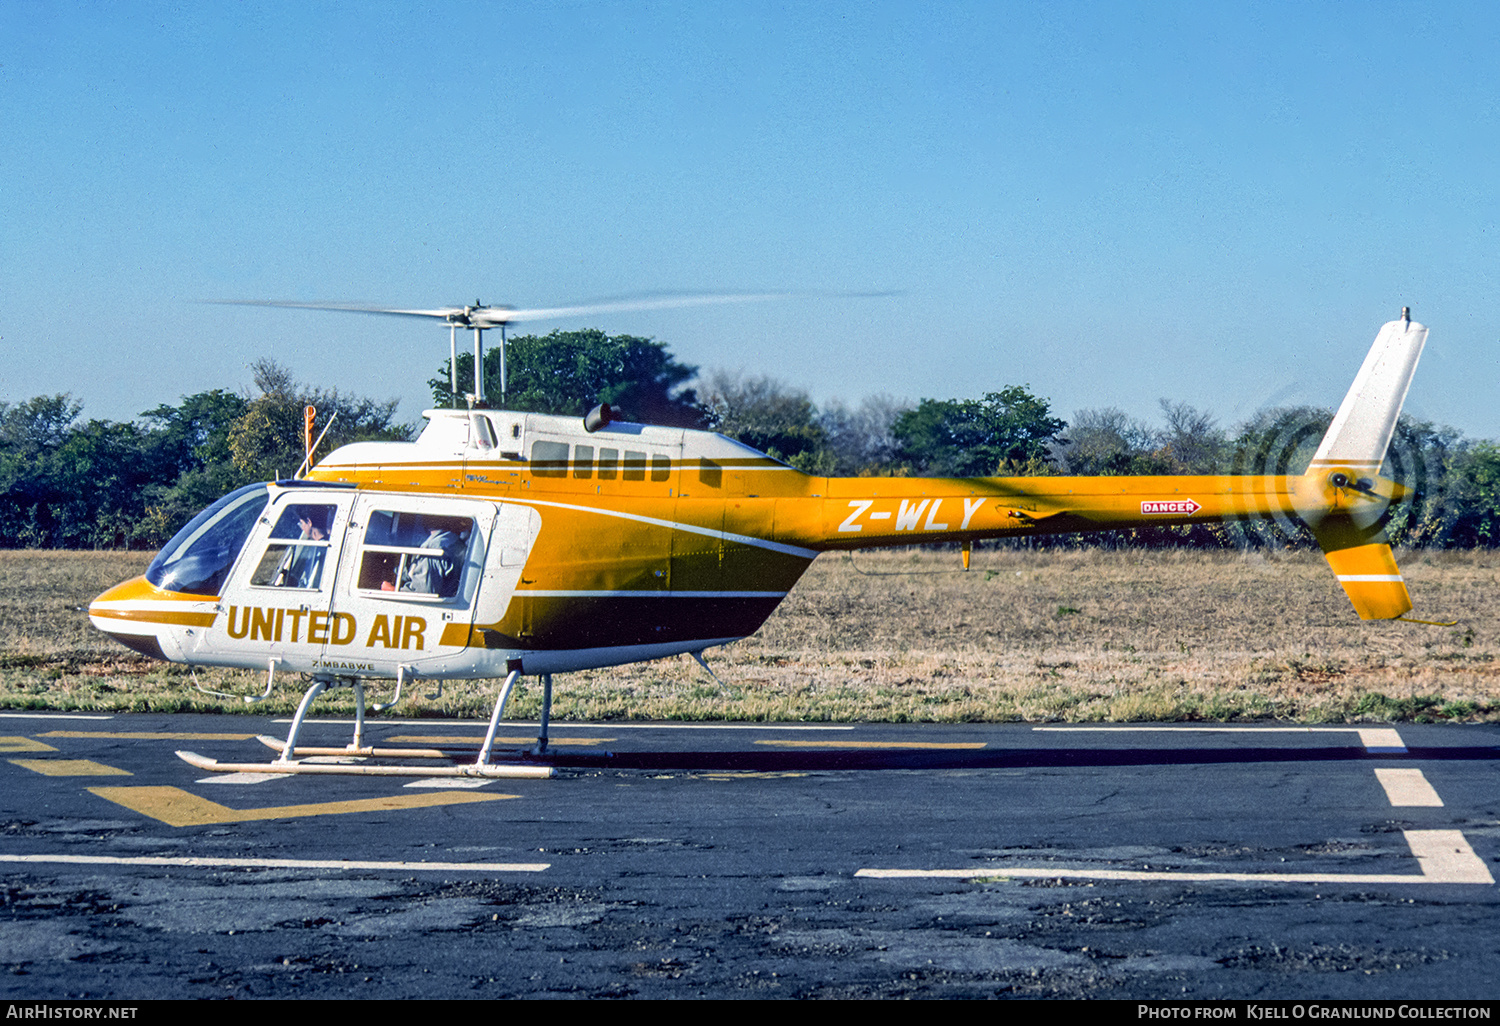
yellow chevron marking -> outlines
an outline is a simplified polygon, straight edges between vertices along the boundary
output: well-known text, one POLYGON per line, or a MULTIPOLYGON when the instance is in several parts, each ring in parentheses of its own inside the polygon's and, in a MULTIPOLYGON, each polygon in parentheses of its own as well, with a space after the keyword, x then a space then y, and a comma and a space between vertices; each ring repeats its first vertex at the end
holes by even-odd
POLYGON ((57 749, 44 743, 20 736, 0 736, 0 752, 27 752, 56 751, 57 749))
POLYGON ((128 771, 112 767, 90 760, 32 759, 12 759, 8 762, 47 776, 92 776, 115 775, 134 775, 128 771))
POLYGON ((171 786, 147 786, 143 787, 98 787, 87 789, 100 797, 172 826, 189 826, 368 812, 381 812, 501 800, 519 797, 512 794, 448 791, 410 794, 369 799, 235 810, 171 786))
POLYGON ((143 740, 249 740, 255 737, 255 733, 158 732, 50 731, 37 736, 60 738, 89 738, 143 740))

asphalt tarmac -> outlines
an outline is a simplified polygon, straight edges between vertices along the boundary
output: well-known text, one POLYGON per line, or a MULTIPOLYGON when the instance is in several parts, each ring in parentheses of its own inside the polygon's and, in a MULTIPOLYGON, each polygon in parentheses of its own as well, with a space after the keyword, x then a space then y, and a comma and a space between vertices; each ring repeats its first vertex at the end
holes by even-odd
MULTIPOLYGON (((276 755, 256 734, 286 735, 287 722, 252 716, 4 714, 0 714, 1 823, 0 991, 8 998, 990 997, 1479 999, 1500 997, 1500 932, 1494 871, 1500 859, 1500 729, 1491 726, 1293 727, 555 723, 545 763, 557 772, 548 780, 205 773, 174 756, 183 749, 228 762, 268 763, 276 755)), ((485 724, 371 718, 366 742, 476 753, 485 724)), ((349 722, 311 720, 300 744, 340 748, 349 742, 349 722)), ((497 749, 534 744, 535 724, 504 723, 497 749)))

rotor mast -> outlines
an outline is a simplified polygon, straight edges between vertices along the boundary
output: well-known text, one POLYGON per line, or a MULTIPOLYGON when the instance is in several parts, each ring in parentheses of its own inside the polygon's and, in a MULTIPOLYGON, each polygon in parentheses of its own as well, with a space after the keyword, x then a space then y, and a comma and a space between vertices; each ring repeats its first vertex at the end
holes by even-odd
POLYGON ((450 390, 455 408, 459 408, 460 396, 458 390, 456 364, 456 331, 459 326, 469 327, 474 332, 474 385, 470 397, 475 407, 486 407, 483 337, 483 332, 497 326, 501 329, 500 368, 500 407, 504 409, 506 397, 506 320, 493 318, 495 308, 486 307, 476 298, 476 304, 446 313, 446 318, 450 326, 450 390), (484 324, 481 320, 491 320, 495 323, 484 324))
POLYGON ((473 328, 475 352, 474 365, 474 403, 476 407, 482 408, 486 405, 485 400, 483 364, 483 329, 479 327, 473 328))
POLYGON ((456 350, 456 334, 457 324, 450 322, 450 400, 454 408, 459 408, 459 395, 457 385, 456 350))

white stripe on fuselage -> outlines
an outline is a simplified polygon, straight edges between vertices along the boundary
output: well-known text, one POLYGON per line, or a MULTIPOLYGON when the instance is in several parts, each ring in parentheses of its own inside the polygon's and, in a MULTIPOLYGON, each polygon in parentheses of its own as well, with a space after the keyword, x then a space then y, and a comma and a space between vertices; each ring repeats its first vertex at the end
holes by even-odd
POLYGON ((496 501, 511 503, 559 508, 614 517, 756 547, 811 560, 818 555, 819 551, 738 534, 611 509, 528 498, 515 498, 507 496, 496 501))

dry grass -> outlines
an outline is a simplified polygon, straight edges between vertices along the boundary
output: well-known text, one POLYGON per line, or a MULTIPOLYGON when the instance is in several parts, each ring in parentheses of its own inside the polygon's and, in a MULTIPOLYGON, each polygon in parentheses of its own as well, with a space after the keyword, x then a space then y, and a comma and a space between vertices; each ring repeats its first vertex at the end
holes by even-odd
MULTIPOLYGON (((1401 561, 1420 616, 1462 620, 1456 629, 1358 621, 1319 555, 1307 553, 1252 555, 1188 552, 978 552, 970 573, 956 573, 957 553, 894 552, 822 556, 757 637, 709 654, 722 686, 686 658, 557 677, 555 712, 560 718, 640 718, 935 721, 1289 720, 1311 722, 1411 719, 1500 720, 1499 603, 1495 599, 1500 553, 1406 554, 1401 561)), ((140 572, 147 557, 133 553, 0 553, 0 706, 84 709, 239 710, 245 707, 195 692, 187 670, 138 658, 90 628, 82 608, 109 584, 140 572)), ((494 688, 489 684, 452 686, 441 700, 403 699, 401 715, 486 715, 494 688)), ((256 674, 200 670, 205 686, 240 693, 258 690, 256 674)), ((527 685, 510 708, 517 718, 536 716, 539 689, 527 685)), ((286 686, 260 711, 289 711, 298 697, 286 686)))

